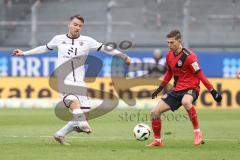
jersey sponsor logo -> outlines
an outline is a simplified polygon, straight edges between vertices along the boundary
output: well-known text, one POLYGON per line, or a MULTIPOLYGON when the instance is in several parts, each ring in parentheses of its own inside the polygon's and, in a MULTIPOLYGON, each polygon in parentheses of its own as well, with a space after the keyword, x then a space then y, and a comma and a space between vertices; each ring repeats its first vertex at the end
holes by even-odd
POLYGON ((71 47, 68 49, 68 54, 70 55, 74 54, 76 57, 77 53, 77 48, 71 47))
POLYGON ((197 62, 195 62, 191 64, 194 70, 196 71, 200 70, 200 68, 197 62))

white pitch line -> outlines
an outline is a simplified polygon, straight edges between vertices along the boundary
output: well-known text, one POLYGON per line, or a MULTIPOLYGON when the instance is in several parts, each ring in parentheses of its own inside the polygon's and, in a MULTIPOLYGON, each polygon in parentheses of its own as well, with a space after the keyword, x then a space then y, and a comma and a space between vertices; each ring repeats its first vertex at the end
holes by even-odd
MULTIPOLYGON (((240 137, 238 138, 232 139, 228 138, 230 139, 224 138, 218 138, 220 139, 214 138, 209 138, 211 139, 207 138, 203 139, 205 141, 228 141, 235 142, 233 141, 238 142, 240 142, 240 137)), ((188 139, 179 139, 175 138, 174 140, 190 140, 188 139)))
POLYGON ((240 143, 240 138, 236 139, 229 139, 223 138, 225 139, 206 139, 204 140, 211 141, 239 141, 240 143))
MULTIPOLYGON (((66 138, 75 139, 95 139, 102 140, 100 139, 105 140, 134 140, 134 138, 129 138, 113 137, 95 137, 91 136, 87 137, 74 136, 70 136, 66 138)), ((46 135, 36 136, 28 136, 22 135, 24 136, 11 135, 7 135, 9 136, 0 136, 0 138, 53 138, 53 136, 46 135)))
MULTIPOLYGON (((87 137, 75 136, 70 136, 66 138, 73 139, 83 139, 90 140, 88 139, 93 140, 135 140, 134 138, 130 138, 116 137, 95 137, 91 136, 87 137)), ((34 136, 30 136, 22 135, 24 136, 12 135, 8 135, 6 136, 0 136, 0 138, 53 138, 53 136, 46 135, 34 136)), ((227 138, 218 138, 220 139, 214 138, 207 138, 203 140, 210 141, 223 141, 240 142, 240 137, 238 138, 233 139, 227 138)), ((188 139, 176 138, 173 140, 190 140, 188 139)))

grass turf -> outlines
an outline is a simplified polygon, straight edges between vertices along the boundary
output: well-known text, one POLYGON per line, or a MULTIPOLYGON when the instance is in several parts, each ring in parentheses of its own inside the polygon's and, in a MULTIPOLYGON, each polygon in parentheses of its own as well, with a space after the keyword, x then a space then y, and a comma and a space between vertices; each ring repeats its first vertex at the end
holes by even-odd
POLYGON ((144 142, 136 141, 133 137, 132 129, 138 123, 143 122, 150 125, 150 121, 149 110, 123 109, 117 109, 99 118, 91 120, 90 123, 93 129, 93 134, 89 135, 73 133, 67 136, 68 140, 72 146, 62 146, 55 142, 52 137, 56 130, 63 126, 66 122, 57 119, 53 109, 0 109, 0 160, 22 160, 31 159, 38 160, 42 159, 46 160, 55 159, 59 160, 64 159, 73 160, 77 159, 100 160, 116 159, 120 160, 124 159, 139 160, 154 159, 182 160, 212 159, 221 160, 230 160, 239 159, 240 155, 240 110, 197 110, 198 114, 200 126, 204 134, 206 144, 198 147, 193 147, 193 133, 191 124, 184 110, 180 110, 175 112, 168 112, 162 116, 163 125, 162 134, 166 146, 163 148, 148 148, 144 146, 153 139, 144 142))

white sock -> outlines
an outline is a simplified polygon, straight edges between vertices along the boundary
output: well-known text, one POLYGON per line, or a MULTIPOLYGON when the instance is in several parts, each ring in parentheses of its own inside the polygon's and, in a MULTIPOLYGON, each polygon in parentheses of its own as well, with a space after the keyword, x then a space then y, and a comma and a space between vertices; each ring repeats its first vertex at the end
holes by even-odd
POLYGON ((82 111, 81 109, 74 109, 72 112, 74 119, 72 120, 79 121, 86 121, 86 119, 85 115, 82 111))
POLYGON ((87 120, 86 119, 85 115, 82 111, 81 109, 74 109, 72 112, 74 118, 73 121, 77 122, 79 126, 79 127, 88 128, 90 130, 92 129, 90 127, 87 120))
POLYGON ((73 131, 73 127, 76 123, 76 121, 69 121, 66 125, 56 132, 56 135, 59 136, 64 136, 69 133, 73 131))

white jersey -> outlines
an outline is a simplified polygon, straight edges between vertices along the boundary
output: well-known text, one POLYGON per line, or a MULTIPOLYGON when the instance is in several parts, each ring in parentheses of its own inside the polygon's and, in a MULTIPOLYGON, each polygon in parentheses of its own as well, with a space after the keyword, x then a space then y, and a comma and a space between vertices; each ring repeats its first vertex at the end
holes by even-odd
POLYGON ((84 64, 87 58, 78 58, 76 57, 83 56, 87 56, 89 53, 90 49, 93 49, 98 50, 102 45, 102 43, 100 43, 94 39, 90 37, 81 35, 77 38, 71 38, 67 36, 69 35, 63 34, 61 35, 56 35, 51 41, 46 44, 47 48, 51 50, 57 48, 58 50, 58 66, 59 66, 68 61, 70 63, 68 63, 63 67, 68 67, 65 69, 70 71, 68 75, 66 76, 65 80, 75 82, 84 82, 85 74, 85 69, 84 64), (77 64, 78 66, 81 62, 82 65, 80 67, 76 67, 77 64))

